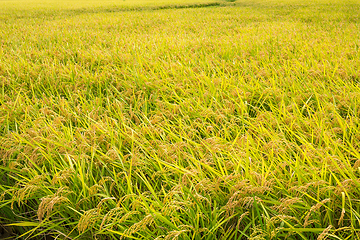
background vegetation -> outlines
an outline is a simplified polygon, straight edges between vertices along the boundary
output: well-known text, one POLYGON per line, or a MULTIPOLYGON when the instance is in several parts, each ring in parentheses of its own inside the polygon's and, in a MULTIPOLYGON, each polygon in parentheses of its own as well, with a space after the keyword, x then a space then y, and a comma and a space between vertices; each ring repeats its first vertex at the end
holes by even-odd
POLYGON ((360 167, 360 84, 360 1, 310 0, 237 1, 233 3, 209 1, 102 1, 8 0, 0 2, 0 223, 3 237, 73 239, 354 239, 360 238, 360 167))

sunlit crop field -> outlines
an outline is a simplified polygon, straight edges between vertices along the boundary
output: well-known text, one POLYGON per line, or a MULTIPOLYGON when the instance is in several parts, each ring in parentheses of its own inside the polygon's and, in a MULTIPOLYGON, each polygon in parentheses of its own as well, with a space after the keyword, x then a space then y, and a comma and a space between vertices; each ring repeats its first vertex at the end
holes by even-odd
POLYGON ((234 2, 205 0, 105 0, 65 0, 0 0, 0 239, 177 239, 181 240, 252 239, 360 239, 360 1, 310 0, 239 0, 234 2))

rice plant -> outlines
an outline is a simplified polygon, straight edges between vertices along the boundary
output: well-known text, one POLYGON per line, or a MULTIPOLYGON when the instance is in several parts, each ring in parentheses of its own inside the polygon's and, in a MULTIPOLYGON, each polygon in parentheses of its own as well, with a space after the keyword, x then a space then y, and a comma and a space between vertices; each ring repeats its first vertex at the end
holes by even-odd
POLYGON ((99 1, 6 0, 0 3, 0 238, 17 239, 205 239, 360 239, 360 51, 360 1, 311 0, 239 0, 234 2, 203 0, 171 1, 167 0, 99 1))

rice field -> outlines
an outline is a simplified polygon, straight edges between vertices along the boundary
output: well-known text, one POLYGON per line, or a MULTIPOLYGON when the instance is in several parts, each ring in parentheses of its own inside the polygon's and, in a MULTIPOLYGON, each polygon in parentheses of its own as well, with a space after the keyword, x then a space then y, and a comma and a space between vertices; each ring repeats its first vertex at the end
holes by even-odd
POLYGON ((64 0, 0 0, 0 239, 144 239, 183 240, 250 239, 255 240, 296 239, 360 239, 360 0, 239 0, 235 1, 209 0, 64 0))

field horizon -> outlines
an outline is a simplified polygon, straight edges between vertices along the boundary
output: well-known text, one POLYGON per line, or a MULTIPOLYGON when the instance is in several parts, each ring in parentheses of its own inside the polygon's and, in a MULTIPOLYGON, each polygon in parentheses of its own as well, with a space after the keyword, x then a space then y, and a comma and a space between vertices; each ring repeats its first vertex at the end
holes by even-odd
POLYGON ((360 239, 360 1, 316 0, 243 0, 233 1, 199 0, 105 0, 65 0, 0 0, 0 239, 155 239, 159 240, 272 239, 360 239))

